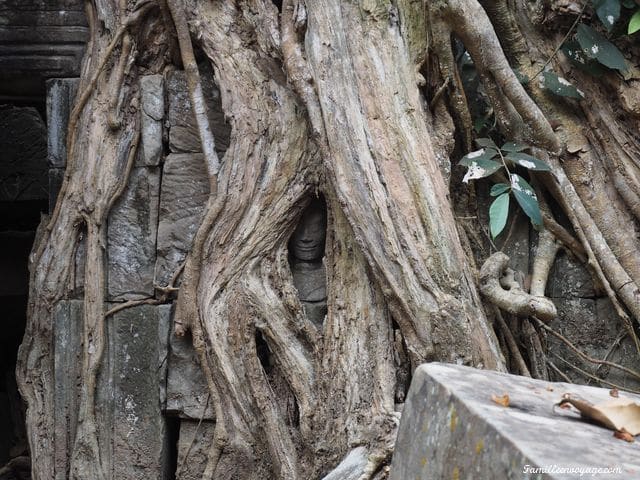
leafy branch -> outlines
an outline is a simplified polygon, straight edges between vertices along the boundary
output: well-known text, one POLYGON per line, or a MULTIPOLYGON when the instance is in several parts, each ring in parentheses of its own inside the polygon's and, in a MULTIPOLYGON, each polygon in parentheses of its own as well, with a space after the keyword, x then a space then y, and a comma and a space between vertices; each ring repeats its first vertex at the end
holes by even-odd
POLYGON ((508 216, 510 199, 511 194, 520 207, 529 218, 535 227, 541 227, 543 223, 538 200, 533 188, 523 177, 516 173, 512 173, 517 165, 531 171, 550 171, 551 169, 547 163, 523 151, 532 148, 528 145, 512 142, 506 142, 499 148, 490 138, 480 138, 475 141, 481 149, 469 153, 462 158, 459 164, 468 168, 462 182, 467 183, 471 180, 487 177, 501 170, 505 171, 509 183, 495 183, 489 192, 492 197, 497 197, 492 203, 489 210, 490 230, 493 238, 497 237, 505 227, 508 216))

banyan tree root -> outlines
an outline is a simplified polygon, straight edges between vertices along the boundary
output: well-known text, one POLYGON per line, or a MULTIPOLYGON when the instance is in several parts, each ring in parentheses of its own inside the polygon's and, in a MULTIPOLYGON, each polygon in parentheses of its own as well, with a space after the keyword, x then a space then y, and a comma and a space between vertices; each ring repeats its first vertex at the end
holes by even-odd
POLYGON ((489 301, 503 310, 515 315, 523 317, 534 316, 542 320, 547 321, 554 319, 557 315, 556 307, 551 300, 545 297, 531 295, 525 292, 514 277, 514 271, 508 268, 509 257, 500 251, 487 258, 480 271, 480 291, 489 301))

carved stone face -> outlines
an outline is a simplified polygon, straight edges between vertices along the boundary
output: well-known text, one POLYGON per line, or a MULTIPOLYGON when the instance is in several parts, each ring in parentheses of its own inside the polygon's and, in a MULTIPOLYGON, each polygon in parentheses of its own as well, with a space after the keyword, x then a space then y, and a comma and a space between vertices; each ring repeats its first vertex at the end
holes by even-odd
POLYGON ((317 261, 321 259, 324 253, 326 230, 326 216, 324 208, 313 205, 303 213, 302 217, 291 238, 291 247, 293 255, 296 259, 307 262, 317 261))

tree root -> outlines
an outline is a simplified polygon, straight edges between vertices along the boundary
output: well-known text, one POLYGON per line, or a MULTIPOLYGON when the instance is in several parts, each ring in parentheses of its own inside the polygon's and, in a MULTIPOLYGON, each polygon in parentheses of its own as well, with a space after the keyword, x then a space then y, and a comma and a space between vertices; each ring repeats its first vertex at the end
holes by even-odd
POLYGON ((530 294, 536 297, 544 297, 548 278, 556 256, 559 247, 552 233, 548 230, 544 229, 538 234, 538 242, 532 269, 531 280, 530 294))
POLYGON ((505 321, 498 307, 494 307, 494 313, 500 327, 501 331, 504 335, 509 351, 511 354, 521 375, 528 377, 532 377, 524 359, 509 327, 505 321))
POLYGON ((283 60, 288 76, 296 91, 307 107, 309 119, 312 129, 314 138, 318 141, 321 146, 326 145, 326 140, 321 111, 316 93, 313 87, 313 80, 306 61, 303 57, 301 43, 298 37, 300 32, 306 23, 306 12, 304 3, 297 0, 284 0, 282 5, 281 26, 281 45, 283 60))
POLYGON ((194 116, 200 137, 203 154, 205 158, 211 192, 215 194, 217 187, 217 176, 221 165, 215 148, 215 141, 208 118, 206 103, 204 97, 200 76, 191 41, 188 24, 185 15, 182 0, 166 0, 176 29, 181 57, 186 75, 188 90, 194 116))
MULTIPOLYGON (((604 379, 600 378, 570 362, 559 355, 555 354, 553 355, 560 360, 565 364, 571 368, 584 376, 593 380, 603 385, 606 385, 613 388, 635 394, 640 394, 640 390, 630 389, 604 379)), ((557 365, 555 368, 557 369, 557 365)))
POLYGON ((535 317, 532 317, 541 328, 550 333, 561 341, 581 359, 593 364, 608 366, 624 372, 640 381, 640 372, 631 369, 610 361, 597 359, 586 354, 576 347, 574 344, 561 334, 550 327, 539 319, 535 317))
MULTIPOLYGON (((57 197, 62 200, 68 190, 72 174, 75 170, 75 163, 76 155, 74 151, 76 143, 78 121, 91 95, 96 87, 97 83, 113 52, 120 42, 127 31, 143 19, 146 14, 156 5, 152 0, 143 0, 136 7, 134 11, 121 25, 104 51, 91 77, 83 91, 78 93, 76 102, 70 114, 67 130, 67 139, 66 144, 67 160, 63 181, 57 197)), ((46 228, 47 234, 53 229, 59 216, 62 202, 57 201, 46 228)), ((38 262, 42 254, 47 242, 43 240, 34 254, 34 262, 38 262)), ((95 23, 94 13, 88 17, 93 18, 92 23, 95 23)))
MULTIPOLYGON (((514 117, 515 111, 524 123, 525 129, 530 130, 530 134, 523 137, 533 139, 535 143, 553 152, 559 151, 560 145, 552 129, 541 110, 531 99, 518 80, 505 57, 490 20, 480 4, 474 1, 454 0, 439 0, 431 7, 432 15, 442 18, 462 41, 469 52, 488 92, 495 88, 492 96, 496 113, 503 113, 502 120, 506 126, 516 122, 521 123, 514 117), (512 105, 506 105, 507 100, 512 105)), ((519 139, 519 135, 515 135, 513 139, 519 139)))
POLYGON ((551 320, 557 316, 555 305, 548 298, 527 294, 513 278, 513 271, 507 268, 509 257, 500 251, 487 258, 480 271, 480 291, 486 298, 501 309, 518 316, 525 317, 535 315, 546 321, 551 320))

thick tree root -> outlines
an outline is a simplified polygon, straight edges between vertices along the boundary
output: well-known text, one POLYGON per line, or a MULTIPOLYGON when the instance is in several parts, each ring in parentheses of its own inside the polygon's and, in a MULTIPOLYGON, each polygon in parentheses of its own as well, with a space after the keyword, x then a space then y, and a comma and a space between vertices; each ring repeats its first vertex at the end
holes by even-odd
POLYGON ((480 291, 491 302, 503 310, 521 317, 536 316, 545 321, 550 321, 558 315, 554 304, 550 299, 543 297, 530 295, 523 290, 513 277, 513 271, 507 268, 509 257, 500 251, 487 258, 480 271, 480 291))

